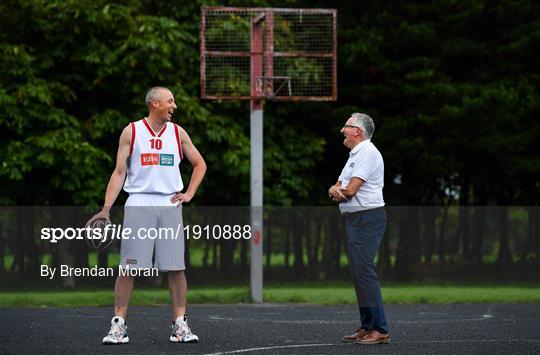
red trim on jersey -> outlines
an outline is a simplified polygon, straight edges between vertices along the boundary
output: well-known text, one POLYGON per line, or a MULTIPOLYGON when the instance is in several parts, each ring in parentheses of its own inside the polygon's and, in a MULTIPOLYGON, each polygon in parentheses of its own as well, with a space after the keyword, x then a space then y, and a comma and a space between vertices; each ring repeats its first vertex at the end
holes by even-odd
POLYGON ((180 158, 181 161, 183 158, 183 154, 181 146, 181 142, 179 134, 179 129, 178 125, 174 124, 175 134, 178 146, 178 147, 180 158))
POLYGON ((136 132, 135 130, 135 126, 134 122, 131 122, 131 133, 130 150, 130 156, 132 155, 134 144, 135 136, 136 132))
POLYGON ((143 122, 144 124, 147 128, 151 135, 155 137, 155 133, 146 120, 146 118, 143 118, 143 122))
POLYGON ((162 129, 158 134, 157 137, 161 137, 161 136, 165 131, 167 127, 167 124, 165 124, 165 125, 162 129))

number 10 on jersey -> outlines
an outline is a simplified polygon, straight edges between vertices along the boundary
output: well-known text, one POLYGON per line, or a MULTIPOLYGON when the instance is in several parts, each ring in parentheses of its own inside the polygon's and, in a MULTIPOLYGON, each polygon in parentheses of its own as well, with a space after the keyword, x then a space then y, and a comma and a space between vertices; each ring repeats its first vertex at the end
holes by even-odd
POLYGON ((162 149, 162 141, 159 139, 150 139, 151 149, 155 149, 160 150, 162 149))

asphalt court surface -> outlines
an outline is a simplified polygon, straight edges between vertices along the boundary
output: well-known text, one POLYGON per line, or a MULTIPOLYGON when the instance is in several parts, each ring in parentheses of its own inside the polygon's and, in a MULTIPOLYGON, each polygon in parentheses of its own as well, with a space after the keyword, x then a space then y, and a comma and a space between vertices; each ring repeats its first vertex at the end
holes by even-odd
POLYGON ((540 304, 523 304, 471 305, 465 304, 443 305, 387 305, 386 310, 391 336, 391 344, 367 346, 343 343, 340 337, 355 331, 358 313, 355 305, 323 306, 296 304, 226 304, 222 305, 189 305, 189 323, 194 333, 199 336, 200 342, 196 344, 177 344, 168 342, 171 315, 169 307, 131 307, 128 318, 130 344, 103 346, 101 340, 109 330, 112 307, 58 308, 0 308, 0 354, 540 354, 540 304))

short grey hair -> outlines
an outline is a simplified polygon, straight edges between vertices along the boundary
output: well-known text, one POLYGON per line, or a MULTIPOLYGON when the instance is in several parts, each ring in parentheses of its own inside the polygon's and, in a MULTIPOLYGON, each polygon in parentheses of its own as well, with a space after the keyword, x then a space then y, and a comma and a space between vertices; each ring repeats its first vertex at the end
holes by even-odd
POLYGON ((149 107, 152 100, 158 100, 159 102, 161 95, 161 90, 168 90, 167 88, 159 86, 157 86, 149 89, 146 95, 145 100, 147 107, 149 107))
POLYGON ((354 125, 358 126, 364 131, 367 136, 371 139, 375 129, 374 121, 373 120, 369 115, 361 113, 354 113, 350 116, 354 118, 354 125))

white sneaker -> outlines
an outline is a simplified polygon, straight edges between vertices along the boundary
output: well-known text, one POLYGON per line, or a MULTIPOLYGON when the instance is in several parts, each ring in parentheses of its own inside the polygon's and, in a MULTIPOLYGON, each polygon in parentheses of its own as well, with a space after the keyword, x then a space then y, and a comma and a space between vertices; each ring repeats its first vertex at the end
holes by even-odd
POLYGON ((108 335, 103 338, 103 344, 109 345, 112 344, 123 344, 129 342, 129 338, 127 332, 127 326, 124 319, 119 316, 114 316, 111 321, 111 327, 108 335))
POLYGON ((193 334, 188 326, 187 321, 183 317, 179 317, 172 325, 172 333, 170 337, 170 342, 191 343, 195 343, 199 341, 198 336, 193 334))

